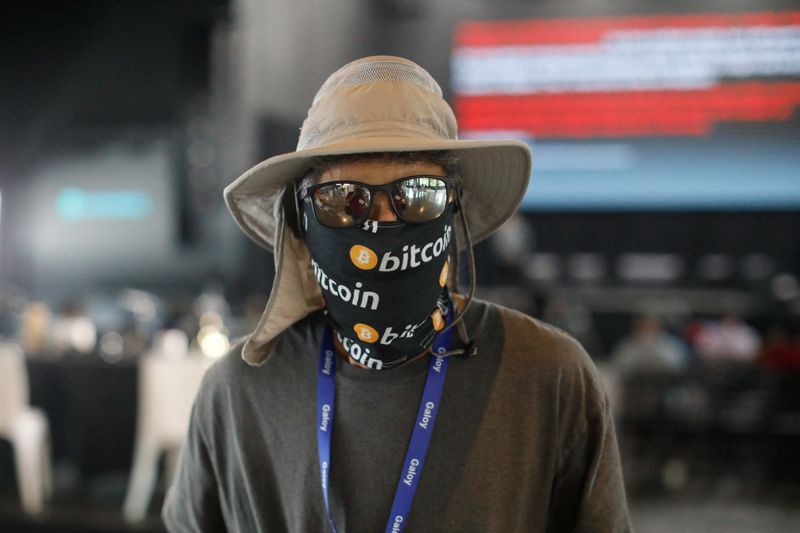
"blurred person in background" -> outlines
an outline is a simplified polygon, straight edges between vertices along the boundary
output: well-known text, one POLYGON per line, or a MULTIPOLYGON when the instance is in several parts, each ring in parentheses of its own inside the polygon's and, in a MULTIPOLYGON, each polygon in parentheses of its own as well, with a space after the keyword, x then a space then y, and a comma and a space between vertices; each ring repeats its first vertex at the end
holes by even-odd
POLYGON ((611 350, 609 360, 600 367, 607 388, 613 411, 617 417, 622 417, 625 409, 630 409, 631 405, 625 405, 626 387, 630 387, 632 381, 643 376, 656 376, 676 373, 684 370, 688 367, 690 359, 687 347, 679 338, 666 331, 661 320, 655 316, 646 315, 635 318, 631 333, 617 342, 611 350))
POLYGON ((331 75, 318 92, 302 128, 297 151, 273 157, 246 172, 225 190, 227 204, 244 233, 275 254, 276 276, 268 304, 255 331, 209 370, 197 396, 181 463, 162 512, 170 531, 403 531, 615 531, 631 530, 612 418, 596 369, 582 347, 566 333, 514 311, 472 298, 475 271, 471 245, 491 235, 516 210, 527 187, 531 165, 528 146, 515 141, 457 141, 455 119, 436 82, 419 65, 401 58, 377 55, 352 62, 331 75), (471 285, 466 297, 457 293, 459 251, 468 257, 471 285))
POLYGON ((764 367, 787 372, 800 372, 800 314, 786 317, 781 324, 774 329, 768 337, 758 358, 758 363, 764 367))
POLYGON ((28 304, 22 314, 20 322, 20 330, 19 335, 21 344, 25 352, 29 356, 35 356, 44 352, 47 347, 48 337, 48 333, 52 319, 50 309, 45 303, 35 301, 28 304))
POLYGON ((717 321, 710 321, 704 322, 696 333, 694 339, 694 348, 699 357, 706 362, 721 361, 733 361, 747 363, 753 362, 757 356, 761 347, 761 340, 757 331, 737 317, 731 314, 727 314, 717 321))
POLYGON ((686 346, 675 336, 665 330, 662 323, 656 316, 644 316, 636 319, 631 334, 622 339, 613 349, 611 355, 612 365, 621 375, 646 374, 670 372, 675 372, 683 370, 688 366, 689 356, 686 346))
POLYGON ((72 352, 87 354, 93 351, 96 345, 97 337, 96 325, 87 314, 82 303, 73 300, 65 303, 60 313, 56 316, 51 325, 52 342, 56 353, 61 354, 72 352))

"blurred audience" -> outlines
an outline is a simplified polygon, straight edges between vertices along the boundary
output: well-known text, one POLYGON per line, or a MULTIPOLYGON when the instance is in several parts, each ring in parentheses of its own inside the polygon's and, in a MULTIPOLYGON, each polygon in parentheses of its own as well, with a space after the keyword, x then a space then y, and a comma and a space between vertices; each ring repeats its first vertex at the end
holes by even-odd
POLYGON ((622 375, 659 373, 680 371, 685 369, 689 362, 689 355, 686 347, 680 339, 665 330, 662 323, 658 318, 651 316, 645 316, 636 319, 631 334, 622 339, 613 349, 611 355, 611 366, 622 375))
POLYGON ((76 302, 68 302, 63 308, 61 312, 52 322, 51 329, 53 349, 58 353, 64 353, 70 351, 74 351, 85 354, 91 353, 95 348, 97 341, 97 332, 94 322, 86 313, 82 305, 76 302))
POLYGON ((48 330, 51 320, 51 314, 48 306, 44 302, 33 301, 28 304, 22 314, 20 322, 19 340, 26 354, 30 355, 34 355, 42 353, 46 346, 48 330))
POLYGON ((764 367, 787 372, 800 372, 800 316, 794 316, 787 320, 770 334, 758 358, 758 363, 764 367))
POLYGON ((744 322, 738 317, 729 314, 716 321, 708 321, 701 323, 694 336, 694 348, 699 357, 705 362, 724 361, 753 362, 757 356, 761 347, 761 338, 755 329, 744 322))

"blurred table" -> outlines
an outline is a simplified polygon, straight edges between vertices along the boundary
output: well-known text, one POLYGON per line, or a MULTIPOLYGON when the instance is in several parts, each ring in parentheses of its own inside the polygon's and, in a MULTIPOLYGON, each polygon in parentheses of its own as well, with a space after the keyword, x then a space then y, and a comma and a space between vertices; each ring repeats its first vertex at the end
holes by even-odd
POLYGON ((750 472, 767 482, 778 480, 796 481, 800 471, 795 456, 800 443, 800 374, 784 373, 742 364, 713 364, 692 368, 685 373, 635 375, 624 379, 619 429, 630 459, 646 461, 658 468, 672 458, 683 458, 694 471, 711 477, 750 472))

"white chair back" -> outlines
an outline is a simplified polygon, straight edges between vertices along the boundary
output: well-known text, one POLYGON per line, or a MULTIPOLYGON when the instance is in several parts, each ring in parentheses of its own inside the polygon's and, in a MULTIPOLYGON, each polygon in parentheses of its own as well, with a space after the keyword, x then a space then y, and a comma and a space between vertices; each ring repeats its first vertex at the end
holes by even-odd
POLYGON ((6 342, 0 342, 0 435, 9 436, 11 429, 11 425, 18 415, 27 408, 29 399, 28 394, 28 376, 23 351, 18 345, 6 342))
POLYGON ((153 436, 164 445, 178 445, 182 443, 187 432, 192 405, 205 371, 213 361, 197 353, 192 353, 188 356, 177 358, 154 354, 148 355, 141 360, 139 403, 140 431, 153 436))
POLYGON ((0 436, 10 441, 14 451, 17 480, 23 509, 26 513, 35 514, 43 510, 44 503, 52 491, 52 477, 50 455, 50 441, 49 426, 46 415, 41 409, 29 406, 28 377, 24 354, 21 348, 14 344, 0 342, 0 436))
MULTIPOLYGON (((170 452, 168 457, 177 457, 177 451, 187 435, 192 406, 204 374, 213 361, 196 351, 182 356, 170 351, 154 351, 142 358, 139 368, 139 414, 134 458, 128 490, 123 508, 123 512, 126 522, 135 523, 145 518, 158 473, 158 457, 164 452, 170 452)), ((167 462, 167 476, 171 477, 169 466, 176 464, 173 460, 167 462)))

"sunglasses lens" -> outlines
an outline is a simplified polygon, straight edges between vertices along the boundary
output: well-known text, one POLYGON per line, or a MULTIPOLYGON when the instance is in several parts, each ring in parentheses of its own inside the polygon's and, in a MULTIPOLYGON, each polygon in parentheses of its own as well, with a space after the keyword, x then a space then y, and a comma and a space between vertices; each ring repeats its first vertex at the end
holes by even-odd
POLYGON ((357 184, 349 183, 332 183, 315 190, 313 194, 313 203, 316 216, 323 225, 342 228, 355 226, 366 220, 369 213, 370 195, 369 190, 357 184))
POLYGON ((392 193, 392 200, 401 218, 407 222, 423 222, 430 221, 440 216, 446 208, 448 203, 448 195, 446 181, 433 177, 420 176, 409 178, 398 183, 392 193))

